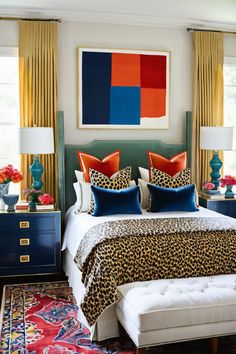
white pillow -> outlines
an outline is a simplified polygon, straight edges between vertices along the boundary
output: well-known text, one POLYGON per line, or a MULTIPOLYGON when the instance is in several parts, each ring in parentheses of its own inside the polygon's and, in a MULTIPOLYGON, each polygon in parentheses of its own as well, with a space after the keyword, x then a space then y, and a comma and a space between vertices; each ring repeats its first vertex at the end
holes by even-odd
POLYGON ((78 170, 74 170, 76 178, 78 182, 80 181, 84 181, 84 173, 83 172, 78 170))
POLYGON ((137 168, 139 168, 139 172, 142 180, 145 181, 149 182, 150 181, 149 174, 149 170, 145 168, 139 167, 137 168))
POLYGON ((136 186, 136 184, 135 180, 131 180, 129 183, 130 188, 131 187, 136 186))
POLYGON ((80 182, 75 182, 74 184, 73 182, 73 186, 76 194, 76 200, 75 204, 78 208, 79 210, 81 206, 81 193, 80 182))
POLYGON ((77 207, 77 211, 82 212, 87 212, 87 211, 89 208, 91 200, 92 193, 91 190, 91 183, 90 183, 82 181, 74 183, 73 184, 76 194, 77 200, 75 204, 77 207))
POLYGON ((142 179, 138 179, 138 184, 140 188, 141 198, 141 205, 143 209, 147 209, 149 206, 150 197, 150 193, 148 188, 147 185, 149 182, 142 179))

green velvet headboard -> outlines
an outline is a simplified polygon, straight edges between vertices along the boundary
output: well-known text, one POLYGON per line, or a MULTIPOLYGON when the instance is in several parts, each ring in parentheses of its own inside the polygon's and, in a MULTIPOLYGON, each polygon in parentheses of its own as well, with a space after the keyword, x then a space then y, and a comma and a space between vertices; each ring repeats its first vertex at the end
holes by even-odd
POLYGON ((159 140, 99 140, 83 145, 64 145, 63 112, 58 112, 58 152, 59 158, 58 162, 59 168, 59 205, 63 214, 75 201, 75 194, 73 184, 76 180, 74 171, 75 169, 79 170, 80 168, 76 153, 79 150, 96 156, 101 159, 105 157, 108 154, 118 149, 120 150, 121 156, 121 168, 128 166, 132 166, 132 178, 137 180, 139 176, 138 166, 148 167, 147 151, 150 150, 169 158, 179 152, 186 150, 188 151, 188 165, 191 166, 191 112, 186 112, 186 122, 185 127, 184 142, 180 144, 167 144, 159 140))

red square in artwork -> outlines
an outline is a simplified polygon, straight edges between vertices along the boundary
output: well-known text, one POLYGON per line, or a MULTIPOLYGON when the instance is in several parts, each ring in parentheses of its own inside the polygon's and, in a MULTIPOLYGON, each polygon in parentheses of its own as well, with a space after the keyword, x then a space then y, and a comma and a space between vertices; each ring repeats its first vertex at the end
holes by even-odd
POLYGON ((141 87, 144 88, 157 88, 166 89, 166 56, 162 55, 141 55, 140 57, 141 69, 141 87))
POLYGON ((140 113, 141 118, 158 118, 162 117, 166 115, 166 89, 163 89, 141 88, 141 115, 140 113))
POLYGON ((138 54, 134 54, 112 53, 112 60, 111 85, 114 86, 140 86, 140 55, 138 54))

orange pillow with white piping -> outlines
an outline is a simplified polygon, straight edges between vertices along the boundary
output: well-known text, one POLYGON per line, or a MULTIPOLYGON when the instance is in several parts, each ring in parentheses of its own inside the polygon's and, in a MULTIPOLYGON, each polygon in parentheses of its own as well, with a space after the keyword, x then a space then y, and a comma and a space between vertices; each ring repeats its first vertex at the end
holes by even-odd
POLYGON ((120 159, 120 150, 118 150, 108 155, 102 160, 101 160, 94 156, 80 151, 77 152, 77 156, 79 160, 81 169, 84 175, 84 179, 86 182, 90 182, 90 178, 89 171, 90 168, 100 172, 107 176, 108 177, 110 177, 115 173, 119 171, 120 159))
POLYGON ((149 168, 149 172, 150 172, 150 168, 153 167, 160 170, 161 171, 166 173, 172 177, 187 167, 187 151, 184 151, 177 154, 168 159, 160 155, 150 151, 148 151, 149 168))

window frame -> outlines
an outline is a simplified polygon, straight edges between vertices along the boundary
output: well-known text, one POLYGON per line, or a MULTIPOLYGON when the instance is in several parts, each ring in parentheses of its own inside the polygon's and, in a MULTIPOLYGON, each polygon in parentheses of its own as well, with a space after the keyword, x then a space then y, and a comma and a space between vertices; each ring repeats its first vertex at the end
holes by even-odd
MULTIPOLYGON (((224 160, 232 160, 233 155, 235 155, 236 151, 232 151, 236 149, 236 118, 235 120, 235 124, 229 124, 231 123, 226 124, 225 115, 224 113, 224 124, 226 126, 233 126, 234 130, 233 143, 233 150, 229 152, 225 151, 224 154, 224 160), (228 157, 225 156, 229 155, 228 156, 228 157)), ((224 56, 224 67, 225 65, 229 66, 232 66, 236 68, 236 56, 224 56)), ((227 174, 236 175, 236 169, 235 171, 230 169, 230 167, 227 168, 227 166, 224 161, 224 175, 227 174)), ((225 87, 234 87, 236 90, 236 83, 232 85, 225 84, 225 80, 224 82, 224 93, 225 91, 225 87)), ((225 93, 224 95, 224 111, 225 113, 225 93)), ((236 103, 236 98, 235 101, 236 103)))
MULTIPOLYGON (((0 57, 17 57, 19 62, 19 51, 18 47, 10 47, 0 46, 0 57)), ((16 129, 20 127, 20 107, 18 106, 17 110, 18 116, 18 120, 14 121, 6 121, 0 122, 0 130, 1 128, 2 127, 12 127, 16 128, 16 129)), ((20 191, 20 184, 18 183, 11 183, 9 192, 19 193, 20 191)), ((19 93, 19 69, 18 71, 18 76, 16 84, 18 84, 18 105, 19 103, 19 98, 20 100, 19 93)), ((20 159, 17 151, 15 151, 15 155, 18 155, 18 161, 18 165, 14 165, 15 168, 19 169, 20 161, 20 159)), ((11 163, 11 161, 8 162, 11 163)), ((4 167, 2 166, 0 166, 0 167, 4 167)))
MULTIPOLYGON (((1 47, 0 45, 0 57, 18 57, 19 59, 19 51, 18 47, 1 47)), ((15 123, 13 122, 0 122, 0 126, 6 126, 15 125, 15 123)))

